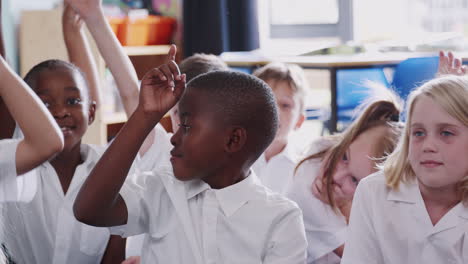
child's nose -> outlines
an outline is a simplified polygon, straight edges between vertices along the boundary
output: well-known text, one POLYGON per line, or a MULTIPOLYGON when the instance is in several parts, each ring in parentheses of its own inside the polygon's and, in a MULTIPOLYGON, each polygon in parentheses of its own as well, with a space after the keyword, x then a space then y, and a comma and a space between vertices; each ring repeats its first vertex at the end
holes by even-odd
POLYGON ((180 137, 181 130, 184 130, 179 128, 177 129, 176 129, 170 140, 171 144, 174 146, 176 146, 179 141, 180 137))
POLYGON ((423 146, 423 152, 435 152, 437 149, 437 145, 434 137, 430 136, 428 136, 424 139, 423 146))
POLYGON ((53 107, 52 107, 51 111, 54 118, 59 118, 57 119, 64 118, 70 116, 70 113, 67 108, 62 105, 58 104, 53 107))

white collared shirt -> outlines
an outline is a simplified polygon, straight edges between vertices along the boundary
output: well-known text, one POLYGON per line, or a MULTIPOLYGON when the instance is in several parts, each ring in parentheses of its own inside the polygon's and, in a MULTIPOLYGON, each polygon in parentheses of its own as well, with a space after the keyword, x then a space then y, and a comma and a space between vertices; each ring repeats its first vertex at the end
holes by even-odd
POLYGON ((173 146, 170 141, 172 134, 167 132, 158 122, 154 129, 155 133, 154 142, 144 155, 140 159, 138 162, 138 169, 142 171, 152 171, 156 169, 160 164, 165 164, 169 162, 170 156, 170 152, 173 146))
MULTIPOLYGON (((308 246, 307 253, 307 263, 322 264, 340 264, 340 258, 332 251, 344 244, 347 226, 344 216, 334 211, 329 205, 324 203, 315 197, 312 193, 312 185, 319 171, 321 162, 318 158, 312 160, 308 160, 301 164, 293 178, 287 191, 286 196, 297 203, 302 210, 308 246)), ((310 149, 305 157, 319 152, 329 145, 328 141, 321 139, 312 143, 310 149)))
POLYGON ((20 140, 6 139, 4 140, 0 140, 0 202, 7 201, 13 201, 17 198, 16 181, 17 176, 16 163, 16 151, 20 140))
POLYGON ((24 181, 25 186, 31 185, 32 180, 37 179, 37 189, 30 203, 3 203, 3 213, 5 217, 6 245, 9 251, 17 263, 24 263, 45 264, 100 263, 110 237, 109 228, 100 228, 86 225, 79 222, 75 219, 72 210, 73 203, 80 188, 88 175, 103 153, 103 149, 98 149, 94 146, 82 144, 81 151, 84 162, 77 167, 69 188, 65 196, 57 174, 48 161, 27 174, 24 181))
POLYGON ((30 172, 23 174, 18 177, 16 167, 16 153, 18 145, 21 139, 7 139, 0 141, 0 202, 27 202, 31 201, 33 195, 37 188, 37 180, 29 175, 33 174, 30 172), (24 184, 27 178, 29 183, 28 185, 24 184))
POLYGON ((390 264, 413 263, 435 264, 468 263, 468 209, 461 202, 453 208, 434 226, 430 220, 416 180, 410 183, 401 183, 398 190, 387 188, 383 172, 378 172, 361 181, 355 194, 351 213, 349 229, 342 264, 365 263, 381 263, 390 264))
POLYGON ((264 185, 272 190, 281 194, 285 194, 286 191, 294 174, 294 169, 297 164, 298 160, 298 153, 294 149, 291 144, 287 144, 283 150, 283 151, 274 156, 268 161, 266 160, 265 153, 262 154, 252 166, 252 168, 260 180, 264 185))
POLYGON ((112 233, 126 237, 144 233, 149 233, 144 242, 142 263, 192 263, 201 264, 224 263, 305 263, 307 243, 305 237, 301 212, 297 205, 284 197, 271 192, 257 181, 253 174, 237 184, 218 190, 211 189, 207 184, 199 180, 184 182, 175 179, 170 165, 161 168, 156 175, 132 177, 136 182, 132 183, 126 182, 120 193, 127 204, 128 220, 126 225, 111 228, 112 233))

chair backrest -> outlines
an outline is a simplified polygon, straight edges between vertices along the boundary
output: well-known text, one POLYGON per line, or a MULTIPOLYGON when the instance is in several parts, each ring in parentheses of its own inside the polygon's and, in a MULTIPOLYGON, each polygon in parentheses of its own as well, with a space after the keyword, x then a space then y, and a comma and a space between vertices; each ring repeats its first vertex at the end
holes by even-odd
POLYGON ((343 69, 337 71, 337 100, 338 116, 340 116, 340 111, 353 110, 368 97, 371 88, 365 85, 366 81, 370 81, 382 84, 387 88, 389 85, 382 68, 365 68, 363 69, 343 69))
POLYGON ((410 92, 415 88, 421 85, 426 81, 433 79, 437 73, 439 60, 440 59, 436 56, 430 57, 410 58, 405 60, 401 62, 396 66, 395 71, 393 76, 392 85, 395 89, 401 98, 405 100, 410 92))

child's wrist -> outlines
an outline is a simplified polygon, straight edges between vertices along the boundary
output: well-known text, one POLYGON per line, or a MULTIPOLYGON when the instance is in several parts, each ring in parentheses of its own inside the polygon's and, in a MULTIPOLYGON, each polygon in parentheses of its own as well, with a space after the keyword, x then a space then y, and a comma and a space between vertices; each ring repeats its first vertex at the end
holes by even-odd
POLYGON ((80 15, 84 21, 88 24, 88 23, 92 24, 97 22, 102 18, 104 17, 104 14, 100 5, 98 8, 90 8, 92 9, 88 12, 83 13, 85 14, 80 14, 80 15))
POLYGON ((138 106, 135 111, 132 115, 135 119, 138 119, 138 121, 152 129, 164 116, 165 113, 152 112, 148 112, 138 106))

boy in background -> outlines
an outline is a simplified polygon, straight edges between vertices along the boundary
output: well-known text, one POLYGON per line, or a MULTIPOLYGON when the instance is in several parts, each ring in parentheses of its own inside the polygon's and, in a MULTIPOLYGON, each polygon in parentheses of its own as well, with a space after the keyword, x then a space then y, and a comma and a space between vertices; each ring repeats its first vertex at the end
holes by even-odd
POLYGON ((305 119, 304 112, 305 99, 308 85, 304 75, 304 71, 300 66, 292 64, 276 63, 270 63, 255 71, 253 75, 263 80, 271 87, 275 97, 279 112, 279 129, 273 141, 254 164, 253 169, 263 184, 272 190, 281 194, 284 194, 294 174, 295 167, 298 162, 299 152, 292 144, 287 144, 292 132, 300 128, 305 119))

